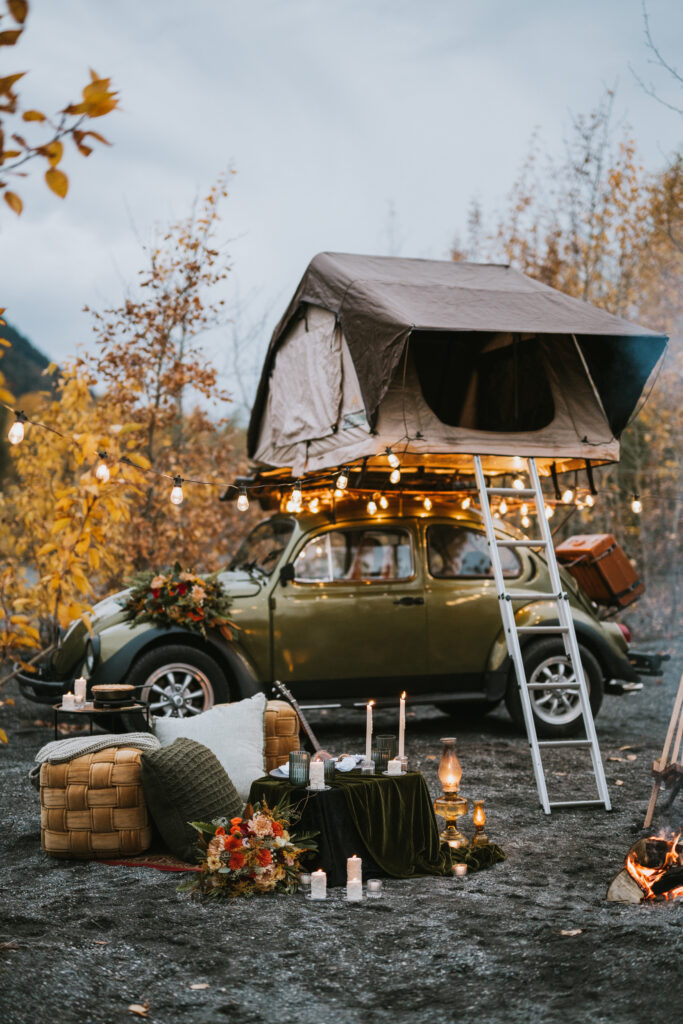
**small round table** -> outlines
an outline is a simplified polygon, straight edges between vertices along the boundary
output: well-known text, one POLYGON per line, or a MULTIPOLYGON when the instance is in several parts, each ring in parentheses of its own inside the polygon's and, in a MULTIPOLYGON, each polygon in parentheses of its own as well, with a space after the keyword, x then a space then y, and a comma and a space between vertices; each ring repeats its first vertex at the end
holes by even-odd
POLYGON ((149 717, 149 705, 138 703, 130 704, 123 707, 109 708, 95 708, 93 702, 88 702, 77 708, 65 708, 60 704, 53 705, 54 723, 54 736, 55 740, 60 738, 58 728, 59 716, 76 716, 87 715, 89 724, 89 733, 93 735, 93 722, 101 716, 105 718, 123 713, 140 712, 144 715, 145 723, 148 729, 150 728, 149 717))

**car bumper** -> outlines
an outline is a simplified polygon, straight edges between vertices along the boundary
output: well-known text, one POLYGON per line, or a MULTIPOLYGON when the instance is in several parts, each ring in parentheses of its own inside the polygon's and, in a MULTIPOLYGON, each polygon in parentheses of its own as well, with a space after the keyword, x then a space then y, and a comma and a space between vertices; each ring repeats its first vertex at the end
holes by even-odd
POLYGON ((20 671, 16 677, 21 692, 23 696, 35 703, 50 705, 58 701, 62 694, 73 688, 73 680, 54 680, 42 677, 37 673, 28 673, 20 671))
POLYGON ((670 660, 670 654, 664 654, 660 653, 654 654, 629 649, 628 654, 629 661, 635 670, 639 675, 652 676, 660 676, 663 671, 663 663, 670 660))

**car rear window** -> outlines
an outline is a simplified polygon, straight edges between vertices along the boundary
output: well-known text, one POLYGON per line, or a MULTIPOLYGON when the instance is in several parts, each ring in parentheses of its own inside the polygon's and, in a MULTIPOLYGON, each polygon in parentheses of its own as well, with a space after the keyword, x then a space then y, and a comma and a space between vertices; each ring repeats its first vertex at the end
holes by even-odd
POLYGON ((370 529, 357 528, 333 530, 320 535, 307 543, 295 560, 295 579, 300 582, 332 582, 362 580, 404 580, 413 577, 414 567, 410 534, 403 530, 370 529))
MULTIPOLYGON (((435 578, 493 578, 491 560, 485 534, 458 525, 444 524, 434 524, 427 529, 427 542, 428 562, 430 575, 435 578)), ((521 574, 521 564, 514 550, 507 548, 499 548, 500 558, 504 577, 515 577, 521 574)))

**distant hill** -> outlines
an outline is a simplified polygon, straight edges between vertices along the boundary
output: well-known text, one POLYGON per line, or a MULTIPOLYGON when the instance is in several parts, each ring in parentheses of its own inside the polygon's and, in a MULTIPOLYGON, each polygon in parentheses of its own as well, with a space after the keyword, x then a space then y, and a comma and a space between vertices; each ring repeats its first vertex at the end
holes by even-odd
POLYGON ((41 352, 23 335, 7 322, 4 326, 0 326, 0 337, 6 338, 11 344, 11 348, 3 348, 4 353, 0 361, 0 370, 5 378, 6 386, 17 398, 28 392, 48 389, 48 381, 42 375, 43 370, 49 365, 49 359, 41 352))

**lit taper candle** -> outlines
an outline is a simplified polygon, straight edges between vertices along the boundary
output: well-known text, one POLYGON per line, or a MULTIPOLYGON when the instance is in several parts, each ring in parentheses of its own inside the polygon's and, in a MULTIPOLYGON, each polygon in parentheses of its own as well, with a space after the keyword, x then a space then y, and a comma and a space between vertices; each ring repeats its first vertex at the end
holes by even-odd
POLYGON ((365 761, 370 763, 372 752, 372 745, 371 747, 373 728, 373 710, 374 700, 370 700, 366 707, 366 742, 365 761))
POLYGON ((400 760, 405 756, 405 718, 406 696, 405 690, 401 695, 400 700, 399 723, 398 746, 398 752, 397 756, 400 760))

